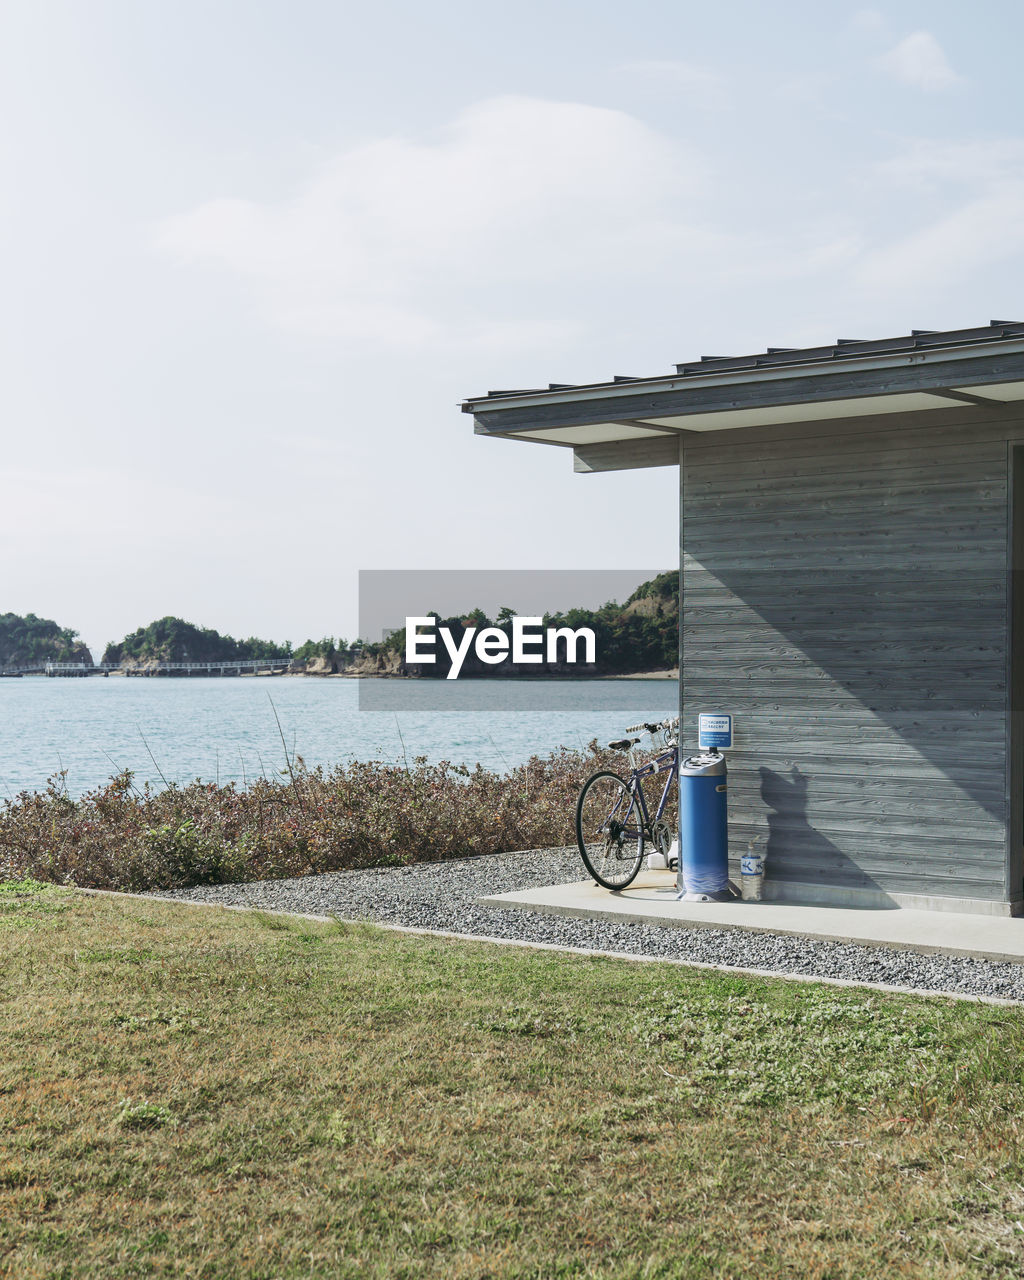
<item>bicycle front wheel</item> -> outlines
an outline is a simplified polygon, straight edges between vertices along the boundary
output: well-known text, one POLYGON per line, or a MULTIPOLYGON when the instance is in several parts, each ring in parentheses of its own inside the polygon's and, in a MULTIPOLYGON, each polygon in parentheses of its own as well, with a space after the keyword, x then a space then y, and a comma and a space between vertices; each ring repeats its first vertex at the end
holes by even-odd
POLYGON ((577 804, 576 827, 578 846, 585 866, 598 884, 610 890, 623 889, 631 883, 641 869, 644 853, 644 837, 642 815, 637 799, 623 779, 612 772, 600 772, 589 778, 582 788, 577 804))

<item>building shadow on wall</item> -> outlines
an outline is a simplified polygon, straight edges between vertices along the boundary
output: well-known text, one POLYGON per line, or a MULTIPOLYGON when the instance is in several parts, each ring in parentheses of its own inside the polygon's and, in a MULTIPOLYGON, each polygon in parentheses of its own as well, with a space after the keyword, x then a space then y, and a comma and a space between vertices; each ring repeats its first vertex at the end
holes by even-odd
MULTIPOLYGON (((1004 575, 969 576, 955 567, 945 570, 749 570, 702 567, 684 574, 684 598, 691 598, 693 648, 686 653, 687 685, 695 698, 774 708, 781 722, 819 743, 822 754, 850 756, 850 769, 871 768, 876 741, 901 742, 948 779, 999 824, 1004 816, 1003 777, 977 754, 979 742, 998 755, 997 737, 1004 732, 1006 657, 1004 638, 1006 583, 1004 575), (742 621, 743 646, 730 675, 726 653, 700 639, 709 627, 716 637, 729 631, 737 615, 742 621), (880 730, 877 740, 869 732, 873 723, 880 730)), ((779 754, 788 754, 784 740, 778 742, 779 754)))
POLYGON ((795 764, 786 775, 765 767, 759 769, 762 799, 768 808, 767 875, 774 882, 818 883, 823 886, 838 885, 885 892, 880 885, 829 839, 809 823, 807 815, 809 779, 795 764))

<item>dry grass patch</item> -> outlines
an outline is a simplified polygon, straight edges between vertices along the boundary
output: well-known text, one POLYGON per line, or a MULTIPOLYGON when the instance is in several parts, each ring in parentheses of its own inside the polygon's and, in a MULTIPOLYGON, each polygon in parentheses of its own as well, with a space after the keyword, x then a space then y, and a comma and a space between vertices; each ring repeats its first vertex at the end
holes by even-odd
POLYGON ((77 797, 69 794, 64 771, 51 778, 45 789, 0 801, 0 880, 33 879, 64 885, 136 891, 298 876, 334 870, 431 862, 513 850, 554 847, 573 843, 575 802, 584 779, 597 768, 621 765, 619 755, 599 749, 595 740, 587 751, 558 750, 501 773, 418 757, 404 766, 374 760, 307 770, 300 758, 287 757, 287 768, 242 786, 196 782, 162 788, 138 787, 131 772, 120 772, 104 785, 77 797))
POLYGON ((326 925, 161 903, 99 899, 32 884, 0 890, 0 1274, 16 1277, 522 1277, 731 1277, 1018 1276, 1024 1268, 1024 1199, 1019 1120, 1024 1020, 1017 1009, 909 998, 386 933, 365 925, 326 925))

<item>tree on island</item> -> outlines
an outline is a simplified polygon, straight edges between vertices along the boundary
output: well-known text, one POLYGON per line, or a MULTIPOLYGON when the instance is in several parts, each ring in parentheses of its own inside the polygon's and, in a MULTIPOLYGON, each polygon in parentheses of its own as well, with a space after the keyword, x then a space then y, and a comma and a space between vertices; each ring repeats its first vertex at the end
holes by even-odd
POLYGON ((295 662, 309 662, 315 659, 323 659, 329 662, 349 651, 352 646, 346 639, 327 636, 318 641, 308 639, 295 649, 292 657, 295 662))
POLYGON ((252 637, 244 640, 237 640, 212 629, 200 628, 179 618, 167 616, 133 632, 120 642, 108 644, 103 656, 103 663, 159 661, 172 662, 213 662, 261 659, 290 659, 292 655, 291 643, 280 644, 252 637))
POLYGON ((25 666, 51 662, 68 662, 92 664, 92 655, 75 630, 61 627, 54 621, 37 617, 32 613, 21 616, 11 613, 2 613, 0 617, 0 666, 25 666))

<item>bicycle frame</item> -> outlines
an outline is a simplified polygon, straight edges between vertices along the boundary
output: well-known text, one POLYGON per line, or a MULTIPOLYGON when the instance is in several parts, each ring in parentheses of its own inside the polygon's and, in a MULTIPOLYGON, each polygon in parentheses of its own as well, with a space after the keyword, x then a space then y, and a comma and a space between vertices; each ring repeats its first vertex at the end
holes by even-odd
POLYGON ((667 806, 669 793, 673 783, 678 780, 678 748, 670 748, 638 767, 634 766, 628 780, 629 791, 633 799, 625 816, 627 821, 623 826, 628 828, 628 820, 635 804, 639 810, 641 818, 639 829, 646 836, 652 832, 654 823, 660 821, 667 806), (668 775, 652 820, 640 781, 647 776, 653 776, 666 771, 668 775))

